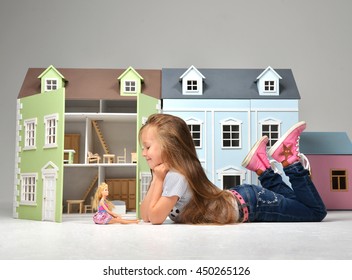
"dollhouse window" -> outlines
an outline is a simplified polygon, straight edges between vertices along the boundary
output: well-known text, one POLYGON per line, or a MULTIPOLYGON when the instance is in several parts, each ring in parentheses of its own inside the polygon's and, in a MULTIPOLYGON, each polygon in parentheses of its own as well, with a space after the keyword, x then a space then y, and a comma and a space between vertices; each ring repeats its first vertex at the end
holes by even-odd
POLYGON ((136 81, 125 81, 125 93, 136 93, 137 91, 137 85, 136 81))
POLYGON ((36 202, 37 179, 37 174, 22 174, 21 177, 21 203, 28 204, 35 204, 36 202))
POLYGON ((46 116, 45 119, 45 148, 48 148, 57 147, 57 127, 58 117, 55 113, 55 115, 46 116))
POLYGON ((225 174, 227 175, 223 175, 223 181, 222 179, 223 185, 223 189, 230 189, 232 187, 236 186, 241 185, 242 180, 241 175, 229 175, 225 174))
POLYGON ((347 171, 345 170, 331 170, 331 190, 334 191, 346 191, 347 189, 348 184, 347 171))
POLYGON ((198 92, 198 81, 196 80, 187 80, 187 92, 190 93, 194 92, 198 92))
POLYGON ((36 149, 36 133, 37 119, 29 119, 24 121, 24 125, 25 137, 24 135, 25 140, 24 149, 27 150, 36 149))
POLYGON ((202 139, 201 132, 201 124, 191 123, 187 123, 189 129, 193 139, 194 144, 196 148, 201 148, 202 141, 200 140, 202 139))
POLYGON ((149 188, 152 177, 151 173, 149 172, 141 172, 141 201, 143 200, 146 195, 149 188))
POLYGON ((222 148, 240 148, 241 146, 241 124, 237 122, 232 120, 233 121, 226 121, 226 122, 222 124, 222 148))
POLYGON ((279 124, 277 123, 265 123, 263 124, 262 125, 262 136, 266 135, 269 139, 267 146, 268 148, 272 147, 279 138, 279 124))
POLYGON ((46 79, 45 82, 45 91, 52 91, 58 89, 58 80, 56 79, 46 79))
POLYGON ((228 189, 235 186, 240 185, 242 184, 245 178, 245 173, 246 173, 243 169, 239 169, 235 167, 229 166, 227 166, 220 170, 217 170, 218 175, 218 179, 220 182, 221 187, 224 189, 228 189))
POLYGON ((268 80, 264 81, 264 92, 270 93, 275 92, 276 92, 276 84, 274 80, 268 80))

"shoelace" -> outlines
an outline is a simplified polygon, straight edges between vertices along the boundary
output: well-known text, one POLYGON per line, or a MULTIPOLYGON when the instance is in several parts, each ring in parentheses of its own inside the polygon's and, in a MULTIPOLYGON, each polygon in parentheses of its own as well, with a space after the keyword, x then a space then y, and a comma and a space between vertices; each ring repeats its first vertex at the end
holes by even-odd
POLYGON ((309 172, 310 173, 311 173, 311 169, 310 164, 308 159, 303 153, 299 153, 299 160, 304 168, 305 170, 306 168, 309 172))
POLYGON ((307 157, 302 153, 300 153, 299 148, 299 144, 300 136, 298 136, 296 146, 297 155, 299 158, 299 160, 304 168, 305 169, 309 171, 309 173, 311 173, 311 169, 309 161, 307 157))

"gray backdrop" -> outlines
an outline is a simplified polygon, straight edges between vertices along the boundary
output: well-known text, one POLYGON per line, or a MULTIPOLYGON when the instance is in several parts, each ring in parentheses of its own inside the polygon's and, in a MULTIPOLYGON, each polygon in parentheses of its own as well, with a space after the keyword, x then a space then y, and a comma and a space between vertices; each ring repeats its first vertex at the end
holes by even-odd
POLYGON ((346 131, 352 139, 351 112, 351 92, 352 38, 352 1, 348 0, 246 0, 124 0, 28 0, 0 0, 0 53, 1 135, 0 169, 2 182, 0 189, 0 202, 6 206, 3 211, 11 213, 14 178, 15 128, 16 99, 28 67, 46 67, 52 64, 56 67, 111 68, 126 68, 130 66, 137 68, 159 69, 163 67, 188 67, 193 64, 198 68, 265 68, 270 65, 274 68, 292 68, 301 95, 300 110, 300 119, 308 121, 308 131, 346 131))

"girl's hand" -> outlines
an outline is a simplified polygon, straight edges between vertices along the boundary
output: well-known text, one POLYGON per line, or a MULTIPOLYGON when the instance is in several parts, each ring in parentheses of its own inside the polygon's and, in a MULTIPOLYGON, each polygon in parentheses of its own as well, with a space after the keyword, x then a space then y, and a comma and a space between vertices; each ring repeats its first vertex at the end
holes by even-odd
POLYGON ((162 163, 154 167, 153 172, 154 177, 159 180, 162 181, 163 181, 166 175, 169 170, 169 169, 166 163, 162 163))

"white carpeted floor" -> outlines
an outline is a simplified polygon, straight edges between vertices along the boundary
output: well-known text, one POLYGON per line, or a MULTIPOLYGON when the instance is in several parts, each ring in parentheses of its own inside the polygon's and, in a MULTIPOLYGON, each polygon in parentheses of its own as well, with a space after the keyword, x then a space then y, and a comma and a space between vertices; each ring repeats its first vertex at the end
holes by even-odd
MULTIPOLYGON (((247 260, 352 260, 352 211, 330 211, 323 222, 319 223, 249 223, 238 225, 214 226, 176 225, 167 220, 164 225, 156 226, 141 222, 137 225, 95 225, 92 220, 92 214, 64 214, 63 223, 42 222, 25 220, 13 219, 10 208, 0 208, 0 229, 1 233, 0 246, 0 260, 103 260, 107 259, 116 260, 247 260)), ((124 216, 132 219, 134 213, 124 216)))

